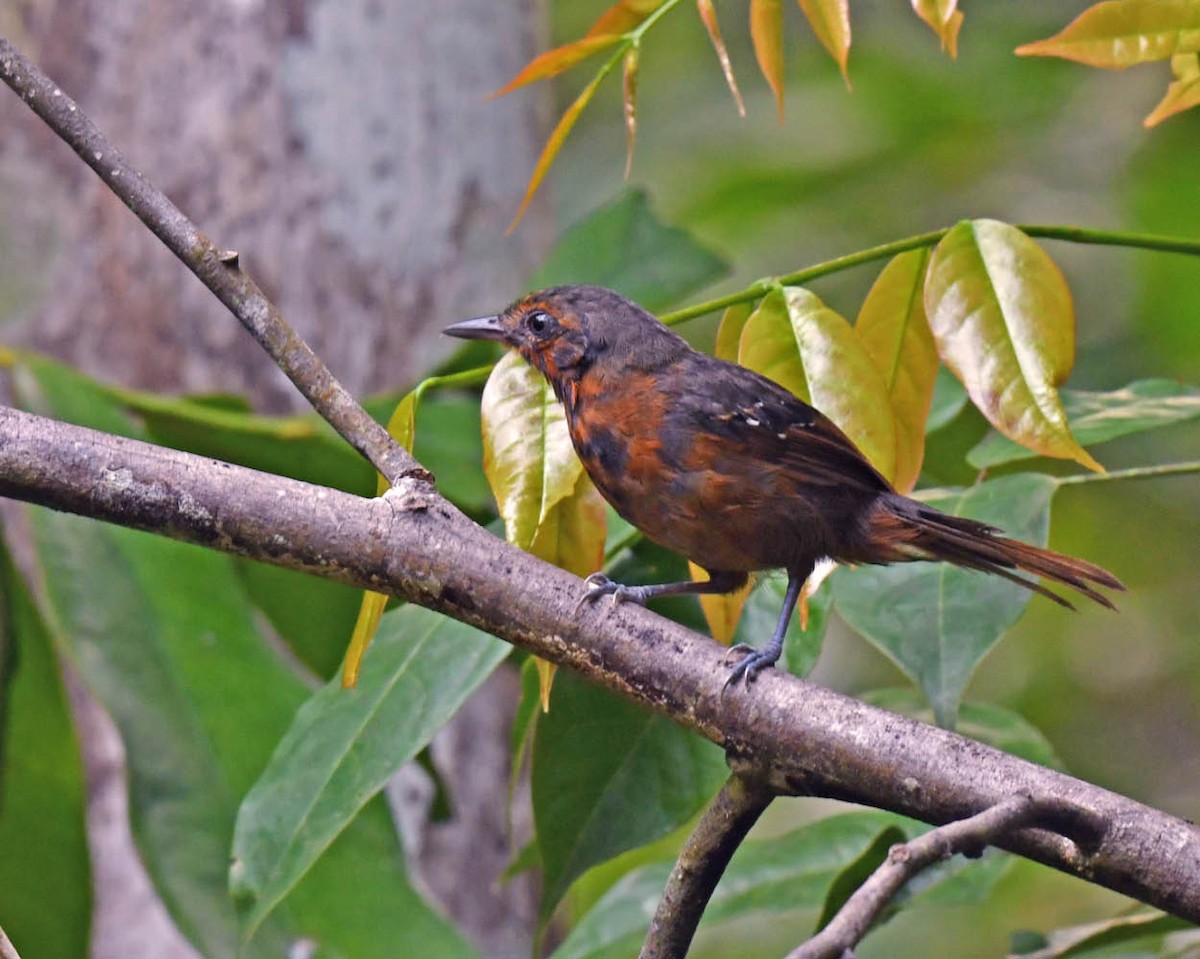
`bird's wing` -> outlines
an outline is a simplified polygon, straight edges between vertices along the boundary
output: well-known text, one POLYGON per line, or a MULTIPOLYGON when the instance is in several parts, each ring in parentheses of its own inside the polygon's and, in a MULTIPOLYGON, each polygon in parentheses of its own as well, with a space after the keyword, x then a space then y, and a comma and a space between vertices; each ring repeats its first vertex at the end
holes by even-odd
POLYGON ((891 485, 868 461, 849 438, 827 417, 776 383, 746 368, 714 360, 720 363, 719 367, 704 365, 696 371, 700 375, 692 382, 700 400, 694 407, 705 427, 732 444, 738 455, 760 459, 787 467, 806 482, 822 486, 849 487, 872 492, 890 492, 891 485))

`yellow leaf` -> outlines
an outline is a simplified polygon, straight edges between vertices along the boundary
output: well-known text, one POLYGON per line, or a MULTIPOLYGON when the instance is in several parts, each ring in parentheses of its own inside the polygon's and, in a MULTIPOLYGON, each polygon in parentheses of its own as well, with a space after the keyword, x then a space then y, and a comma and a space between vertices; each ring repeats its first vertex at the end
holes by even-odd
POLYGON ((744 327, 752 311, 752 305, 748 303, 734 304, 725 310, 717 330, 714 351, 714 355, 721 359, 736 362, 738 355, 740 338, 744 327))
POLYGON ((564 412, 542 376, 515 353, 508 353, 497 363, 484 388, 481 406, 484 470, 504 522, 507 540, 528 551, 538 532, 560 501, 573 495, 583 469, 570 442, 564 412))
POLYGON ((550 706, 550 695, 556 670, 556 665, 534 656, 533 661, 537 673, 539 686, 539 704, 543 713, 549 712, 550 706))
MULTIPOLYGON (((607 514, 605 502, 585 473, 581 473, 571 496, 559 501, 539 526, 528 549, 534 555, 582 577, 600 569, 603 564, 607 514)), ((535 658, 539 680, 540 700, 543 711, 548 711, 555 666, 535 658)))
POLYGON ((617 43, 622 39, 619 35, 590 36, 564 45, 535 57, 508 83, 490 95, 492 98, 501 96, 530 83, 556 76, 595 53, 617 43))
POLYGON ((1172 58, 1172 69, 1177 79, 1170 84, 1164 98, 1145 119, 1142 123, 1148 128, 1181 111, 1200 105, 1200 58, 1194 53, 1178 54, 1172 58))
POLYGON ((957 56, 957 39, 964 17, 963 13, 957 9, 957 0, 911 0, 914 11, 934 32, 938 37, 942 47, 954 60, 957 56))
MULTIPOLYGON (((368 590, 363 595, 360 608, 343 663, 341 684, 343 688, 352 688, 356 686, 362 659, 376 632, 388 599, 388 595, 368 590)), ((387 424, 388 433, 407 450, 411 451, 415 432, 415 415, 420 396, 420 386, 404 396, 398 404, 387 424)), ((380 473, 377 478, 377 495, 382 495, 389 487, 387 480, 380 473)))
POLYGON ((552 132, 536 164, 525 194, 516 214, 505 232, 511 234, 523 216, 547 171, 557 155, 563 143, 584 109, 593 97, 600 83, 615 63, 613 60, 609 65, 601 69, 565 112, 552 132))
MULTIPOLYGON (((743 607, 753 585, 748 581, 745 586, 733 593, 720 595, 700 594, 699 598, 703 613, 712 637, 722 645, 729 645, 736 631, 743 607)), ((689 560, 688 564, 691 580, 702 583, 709 578, 707 572, 689 560)))
POLYGON ((596 20, 585 36, 590 37, 607 34, 624 34, 640 24, 652 13, 662 5, 665 0, 619 0, 596 20))
POLYGON ((734 76, 729 56, 722 36, 712 0, 697 0, 698 13, 708 33, 717 55, 721 68, 734 100, 740 116, 745 117, 745 106, 734 76))
POLYGON ((828 416, 886 478, 893 477, 896 455, 896 429, 884 380, 849 323, 807 289, 792 287, 768 293, 744 326, 739 347, 739 362, 777 382, 828 416))
POLYGON ((627 180, 630 175, 636 140, 636 109, 639 51, 638 46, 631 46, 625 56, 623 76, 623 113, 626 131, 627 151, 624 175, 627 180))
POLYGON ((1062 273, 1042 248, 1017 228, 992 219, 960 222, 946 234, 931 255, 925 282, 925 309, 941 358, 962 382, 974 404, 1000 433, 1042 455, 1072 459, 1101 473, 1103 469, 1071 435, 1057 389, 1065 380, 1073 366, 1075 350, 1074 314, 1070 293, 1062 273))
POLYGON ((1018 47, 1015 52, 1020 55, 1055 56, 1106 69, 1122 69, 1141 63, 1167 59, 1176 54, 1200 50, 1200 0, 1106 0, 1089 8, 1054 36, 1018 47))
POLYGON ((849 0, 798 0, 800 6, 818 39, 838 65, 844 79, 849 87, 848 66, 848 59, 851 43, 851 28, 849 14, 849 0))
POLYGON ((586 576, 600 569, 603 564, 606 533, 606 504, 585 472, 581 473, 572 494, 560 501, 541 522, 527 550, 542 559, 581 577, 586 576))
POLYGON ((912 491, 919 475, 925 447, 925 425, 931 404, 938 365, 937 350, 924 312, 923 287, 929 252, 923 249, 901 254, 889 262, 874 283, 863 304, 855 324, 855 332, 883 377, 895 419, 897 448, 894 484, 902 493, 912 491))
POLYGON ((750 0, 750 18, 751 36, 759 66, 776 100, 780 122, 783 118, 783 74, 784 70, 782 0, 750 0))

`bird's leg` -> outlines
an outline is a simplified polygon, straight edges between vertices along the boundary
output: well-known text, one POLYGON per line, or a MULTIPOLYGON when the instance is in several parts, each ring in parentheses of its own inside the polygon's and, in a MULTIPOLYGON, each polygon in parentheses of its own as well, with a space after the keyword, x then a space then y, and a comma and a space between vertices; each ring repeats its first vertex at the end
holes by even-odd
POLYGON ((811 566, 806 570, 788 570, 789 577, 782 607, 775 631, 770 640, 761 649, 744 644, 738 644, 730 648, 730 653, 744 653, 743 657, 734 667, 725 683, 726 687, 741 680, 749 684, 762 669, 772 666, 781 656, 787 629, 803 587, 811 572, 811 566))
POLYGON ((605 596, 611 596, 614 603, 631 602, 641 605, 652 599, 668 595, 691 594, 721 594, 734 592, 746 583, 749 575, 744 572, 708 571, 709 579, 702 582, 686 581, 663 584, 633 586, 616 583, 600 572, 589 575, 585 580, 587 589, 576 608, 605 596))

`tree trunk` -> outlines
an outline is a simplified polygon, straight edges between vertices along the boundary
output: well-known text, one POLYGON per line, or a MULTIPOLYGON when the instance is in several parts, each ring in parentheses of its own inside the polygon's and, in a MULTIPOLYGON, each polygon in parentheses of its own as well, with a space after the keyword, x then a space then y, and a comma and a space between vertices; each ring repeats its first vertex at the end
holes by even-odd
MULTIPOLYGON (((243 264, 353 394, 405 385, 445 349, 435 331, 456 319, 495 309, 515 295, 545 248, 549 224, 537 208, 514 237, 504 237, 543 138, 535 96, 485 100, 535 53, 535 0, 448 0, 438 4, 378 2, 121 0, 102 4, 78 0, 20 1, 0 11, 0 28, 58 81, 147 177, 165 190, 220 246, 238 250, 243 264)), ((0 106, 0 342, 45 350, 108 382, 169 392, 229 391, 249 396, 261 410, 298 409, 300 398, 224 309, 28 110, 6 95, 0 106)), ((497 883, 510 850, 501 815, 482 815, 505 791, 507 729, 514 684, 500 679, 481 690, 483 700, 463 711, 470 728, 448 730, 434 746, 460 815, 431 826, 419 801, 403 814, 418 880, 488 956, 528 956, 533 906, 531 883, 497 883)), ((89 821, 98 887, 92 956, 155 957, 192 954, 162 913, 146 907, 148 888, 123 821, 121 751, 114 735, 83 722, 91 791, 89 821)), ((82 720, 97 709, 85 701, 76 712, 82 720)))

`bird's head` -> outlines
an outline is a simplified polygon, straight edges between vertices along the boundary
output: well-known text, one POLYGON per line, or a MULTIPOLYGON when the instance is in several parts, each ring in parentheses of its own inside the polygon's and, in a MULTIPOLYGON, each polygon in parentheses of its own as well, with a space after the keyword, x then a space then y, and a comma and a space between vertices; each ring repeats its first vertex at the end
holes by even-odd
POLYGON ((496 340, 515 350, 557 387, 566 380, 581 377, 601 356, 610 361, 642 363, 686 347, 684 341, 635 303, 613 291, 599 286, 574 285, 543 289, 520 298, 500 314, 462 321, 444 329, 445 334, 461 338, 496 340))

